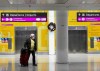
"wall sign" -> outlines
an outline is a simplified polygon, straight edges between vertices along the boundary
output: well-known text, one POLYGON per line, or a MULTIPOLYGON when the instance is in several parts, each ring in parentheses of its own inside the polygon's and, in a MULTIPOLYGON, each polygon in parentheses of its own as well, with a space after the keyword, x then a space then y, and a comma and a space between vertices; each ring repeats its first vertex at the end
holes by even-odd
POLYGON ((1 22, 47 22, 47 13, 21 13, 23 12, 19 13, 20 12, 16 13, 15 12, 13 13, 9 12, 11 13, 3 12, 1 14, 1 22))
POLYGON ((56 24, 52 22, 50 22, 49 26, 48 24, 48 28, 51 32, 55 30, 56 30, 56 24))
POLYGON ((100 22, 100 12, 77 12, 77 21, 80 22, 100 22))

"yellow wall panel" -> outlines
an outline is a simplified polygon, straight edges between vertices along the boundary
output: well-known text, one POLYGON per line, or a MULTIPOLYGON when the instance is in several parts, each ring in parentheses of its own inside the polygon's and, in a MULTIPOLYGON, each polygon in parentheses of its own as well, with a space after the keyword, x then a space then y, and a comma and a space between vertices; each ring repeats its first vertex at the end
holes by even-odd
POLYGON ((41 39, 42 45, 42 46, 46 48, 46 47, 48 44, 48 38, 47 40, 48 36, 47 33, 48 35, 48 31, 49 30, 45 29, 44 30, 43 29, 41 33, 42 39, 41 37, 42 41, 41 39), (44 34, 45 34, 45 35, 44 36, 44 34))
POLYGON ((46 51, 47 53, 48 49, 48 39, 49 41, 48 35, 48 31, 47 26, 42 26, 38 28, 38 43, 39 47, 38 45, 38 50, 41 52, 45 52, 46 51), (42 51, 40 51, 40 50, 41 50, 42 51))
POLYGON ((94 25, 92 24, 100 24, 100 23, 100 22, 77 22, 77 12, 100 12, 100 10, 70 10, 68 13, 68 26, 86 26, 87 28, 87 30, 88 34, 87 32, 88 36, 87 34, 88 39, 87 37, 88 48, 88 52, 95 51, 100 51, 100 42, 94 41, 94 48, 91 48, 90 45, 90 37, 100 37, 100 25, 99 26, 97 25, 92 26, 94 25))
MULTIPOLYGON (((25 26, 36 26, 38 31, 40 31, 39 35, 38 33, 38 46, 37 44, 39 50, 37 50, 41 52, 42 51, 48 51, 48 40, 47 42, 48 38, 48 37, 44 37, 46 38, 42 37, 46 35, 47 36, 48 36, 48 28, 47 30, 48 21, 46 22, 0 22, 0 33, 4 34, 2 36, 0 35, 2 38, 6 38, 7 37, 12 38, 12 49, 8 49, 8 44, 6 43, 2 43, 0 40, 0 53, 4 52, 5 53, 14 53, 15 51, 15 27, 22 26, 20 27, 25 26), (8 24, 12 24, 12 26, 3 26, 6 24, 7 25, 8 24), (42 27, 46 27, 43 29, 38 29, 42 27), (43 32, 45 34, 40 33, 43 32), (41 38, 39 38, 40 37, 41 35, 41 38), (9 34, 10 32, 10 36, 9 34), (40 40, 42 41, 39 41, 40 40)), ((2 12, 46 12, 48 16, 48 11, 46 10, 0 10, 0 14, 2 12)))

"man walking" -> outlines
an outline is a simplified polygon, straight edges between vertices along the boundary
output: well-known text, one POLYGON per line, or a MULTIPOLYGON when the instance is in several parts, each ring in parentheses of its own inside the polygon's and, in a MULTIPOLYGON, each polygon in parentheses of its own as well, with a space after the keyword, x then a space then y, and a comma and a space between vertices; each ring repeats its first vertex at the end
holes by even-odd
MULTIPOLYGON (((31 33, 33 34, 30 34, 30 38, 27 39, 24 44, 24 47, 28 49, 28 54, 30 58, 30 54, 32 54, 32 58, 33 66, 37 66, 35 58, 35 53, 37 50, 35 37, 35 34, 31 33)), ((29 59, 28 58, 28 60, 29 60, 29 59)))

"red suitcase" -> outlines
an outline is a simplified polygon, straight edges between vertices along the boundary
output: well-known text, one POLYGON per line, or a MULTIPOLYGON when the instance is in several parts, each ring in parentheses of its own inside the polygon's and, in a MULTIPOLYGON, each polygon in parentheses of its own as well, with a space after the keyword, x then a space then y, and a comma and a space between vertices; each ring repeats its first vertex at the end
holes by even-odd
POLYGON ((23 48, 21 50, 20 58, 20 62, 21 66, 28 66, 28 58, 29 60, 28 50, 23 48))

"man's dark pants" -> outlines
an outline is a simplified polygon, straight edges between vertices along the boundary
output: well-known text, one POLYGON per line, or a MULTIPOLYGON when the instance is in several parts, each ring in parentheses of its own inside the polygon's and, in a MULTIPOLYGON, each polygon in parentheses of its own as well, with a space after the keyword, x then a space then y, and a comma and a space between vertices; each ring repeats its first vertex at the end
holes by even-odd
POLYGON ((34 51, 28 50, 29 57, 30 59, 30 55, 32 52, 32 59, 33 65, 37 64, 35 62, 35 51, 33 50, 34 51))

